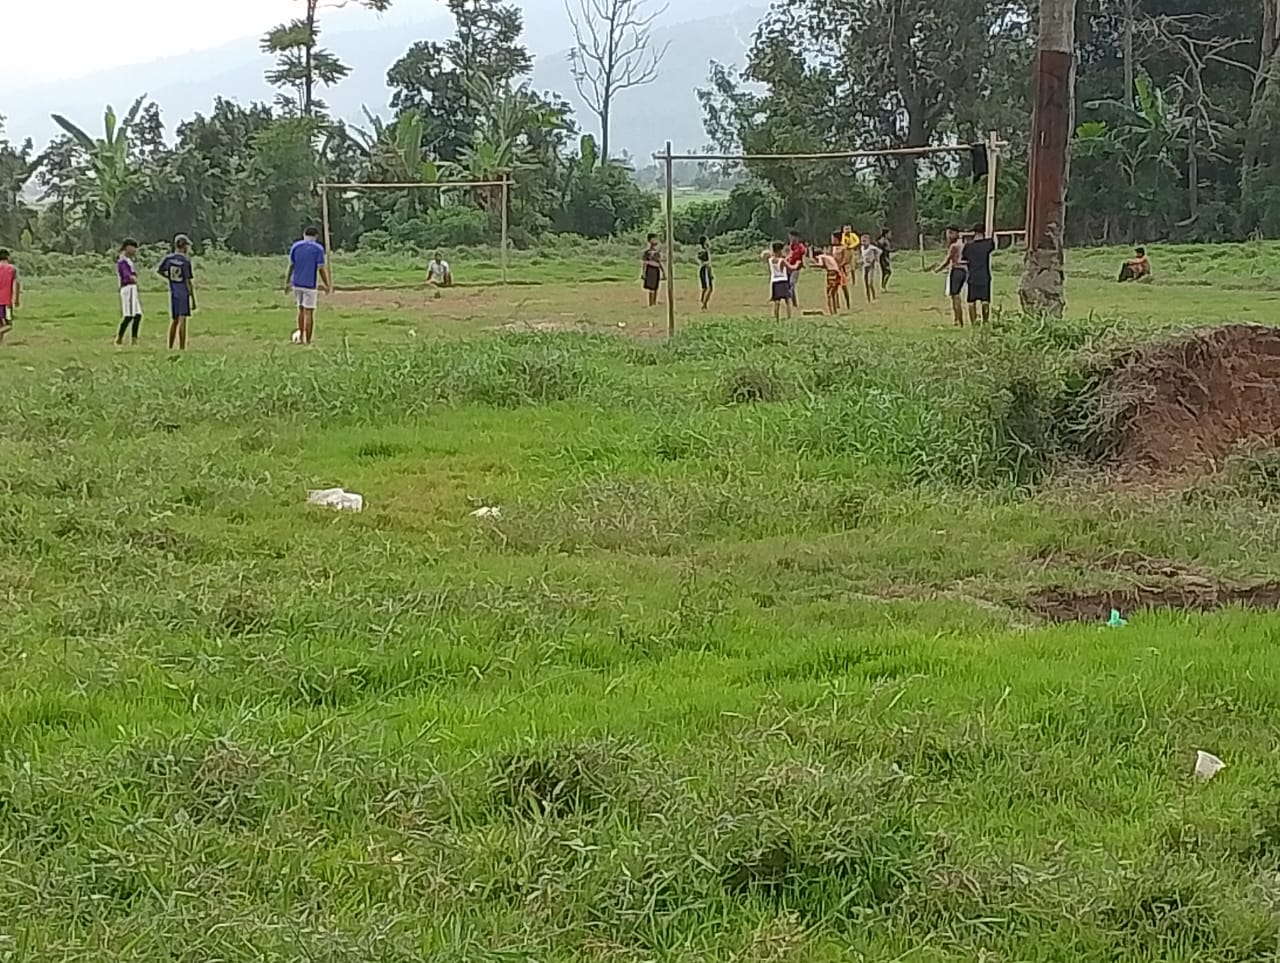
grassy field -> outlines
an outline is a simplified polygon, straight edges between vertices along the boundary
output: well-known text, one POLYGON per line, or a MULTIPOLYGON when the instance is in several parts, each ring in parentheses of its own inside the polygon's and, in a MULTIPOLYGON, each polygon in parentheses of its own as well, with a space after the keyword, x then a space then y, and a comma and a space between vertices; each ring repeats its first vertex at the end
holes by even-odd
POLYGON ((27 303, 0 355, 0 615, 0 960, 79 961, 878 961, 1275 961, 1280 950, 1280 710, 1275 613, 1128 613, 1128 627, 1041 623, 1023 602, 1036 589, 1101 589, 1147 582, 1161 565, 1235 583, 1280 578, 1280 487, 1265 456, 1245 456, 1219 476, 1141 487, 1020 449, 1010 426, 1021 384, 1052 384, 1079 353, 1205 322, 1274 320, 1280 246, 1156 250, 1156 284, 1115 286, 1116 250, 1072 257, 1071 321, 1045 326, 1014 317, 1015 264, 1001 268, 998 323, 979 333, 950 327, 936 277, 905 254, 891 294, 844 317, 773 325, 750 257, 721 257, 716 309, 701 316, 681 266, 679 338, 665 341, 665 317, 642 306, 632 251, 584 248, 518 256, 505 291, 491 255, 454 254, 460 286, 435 299, 416 287, 421 266, 401 257, 336 259, 341 291, 322 305, 314 350, 291 348, 280 262, 208 257, 196 261, 202 301, 185 357, 165 354, 160 285, 147 280, 143 345, 116 350, 111 263, 50 256, 26 259, 27 303), (361 515, 306 506, 306 490, 341 485, 366 497, 361 515), (1197 748, 1220 754, 1228 769, 1205 785, 1189 775, 1197 748))

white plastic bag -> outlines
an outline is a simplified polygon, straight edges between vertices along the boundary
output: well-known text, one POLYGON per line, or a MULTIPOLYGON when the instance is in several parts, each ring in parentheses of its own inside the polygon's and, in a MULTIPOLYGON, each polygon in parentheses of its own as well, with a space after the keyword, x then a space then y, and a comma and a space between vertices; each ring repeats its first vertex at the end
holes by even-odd
POLYGON ((324 506, 340 511, 360 512, 363 508, 363 499, 361 495, 352 492, 348 492, 341 488, 331 488, 333 489, 313 490, 308 492, 308 504, 324 506))
POLYGON ((500 520, 502 516, 501 508, 496 506, 484 506, 471 512, 471 517, 498 520, 500 520))

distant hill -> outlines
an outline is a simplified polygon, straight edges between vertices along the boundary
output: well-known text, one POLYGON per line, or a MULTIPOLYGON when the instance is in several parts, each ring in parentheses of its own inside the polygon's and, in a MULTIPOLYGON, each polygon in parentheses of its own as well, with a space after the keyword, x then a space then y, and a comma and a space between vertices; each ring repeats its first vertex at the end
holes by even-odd
MULTIPOLYGON (((103 71, 77 80, 31 87, 5 97, 6 130, 11 138, 32 137, 40 147, 59 132, 48 115, 62 112, 94 129, 106 102, 122 107, 143 92, 160 105, 170 130, 184 118, 209 109, 216 95, 240 101, 271 100, 274 93, 262 77, 270 59, 259 52, 256 37, 241 42, 131 67, 103 71)), ((710 60, 740 65, 763 8, 742 6, 741 0, 705 0, 695 7, 700 19, 678 22, 674 13, 654 33, 655 43, 671 43, 659 77, 653 85, 619 95, 613 134, 614 148, 640 158, 660 149, 668 138, 680 149, 694 149, 706 142, 695 88, 705 84, 710 60)), ((379 24, 372 16, 369 28, 331 29, 323 42, 354 69, 350 78, 324 95, 336 116, 360 122, 362 105, 384 112, 389 98, 384 79, 388 67, 417 39, 443 39, 453 28, 448 16, 437 15, 420 21, 379 24)), ((594 132, 596 122, 580 102, 569 72, 565 42, 571 36, 562 6, 557 17, 527 14, 526 41, 536 58, 531 82, 540 90, 556 90, 574 105, 580 128, 594 132)))

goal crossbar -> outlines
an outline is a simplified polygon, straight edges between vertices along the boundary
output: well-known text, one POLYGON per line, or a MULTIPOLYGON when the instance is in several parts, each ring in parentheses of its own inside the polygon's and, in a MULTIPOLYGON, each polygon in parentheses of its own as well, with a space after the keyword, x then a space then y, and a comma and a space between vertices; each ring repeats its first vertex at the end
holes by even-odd
POLYGON ((501 218, 500 257, 502 284, 508 284, 508 247, 510 190, 515 183, 506 177, 501 180, 410 182, 318 182, 314 187, 320 192, 322 211, 322 227, 326 251, 332 251, 330 224, 329 192, 370 191, 384 189, 439 190, 454 189, 501 188, 501 218))
MULTIPOLYGON (((930 145, 830 152, 742 154, 674 154, 671 141, 667 141, 663 152, 653 154, 652 158, 665 164, 666 272, 666 287, 668 336, 673 337, 676 331, 673 278, 674 256, 674 198, 673 165, 675 161, 699 161, 725 163, 788 161, 854 160, 887 157, 918 157, 971 152, 977 144, 930 145)), ((986 147, 988 166, 985 223, 989 236, 995 232, 996 182, 1000 152, 1009 145, 1000 139, 997 132, 991 131, 982 146, 986 147)))

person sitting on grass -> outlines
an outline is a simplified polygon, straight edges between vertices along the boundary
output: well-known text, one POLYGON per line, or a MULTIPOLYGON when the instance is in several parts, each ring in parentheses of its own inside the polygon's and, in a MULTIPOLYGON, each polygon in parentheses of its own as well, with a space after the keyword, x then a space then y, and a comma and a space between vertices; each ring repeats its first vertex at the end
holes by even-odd
POLYGON ((1124 262, 1117 280, 1122 283, 1133 281, 1142 281, 1150 279, 1152 273, 1151 264, 1144 247, 1138 247, 1135 251, 1135 257, 1124 262))
POLYGON ((443 259, 441 253, 437 251, 428 265, 427 274, 427 284, 432 287, 446 288, 453 286, 453 280, 449 263, 443 259))

